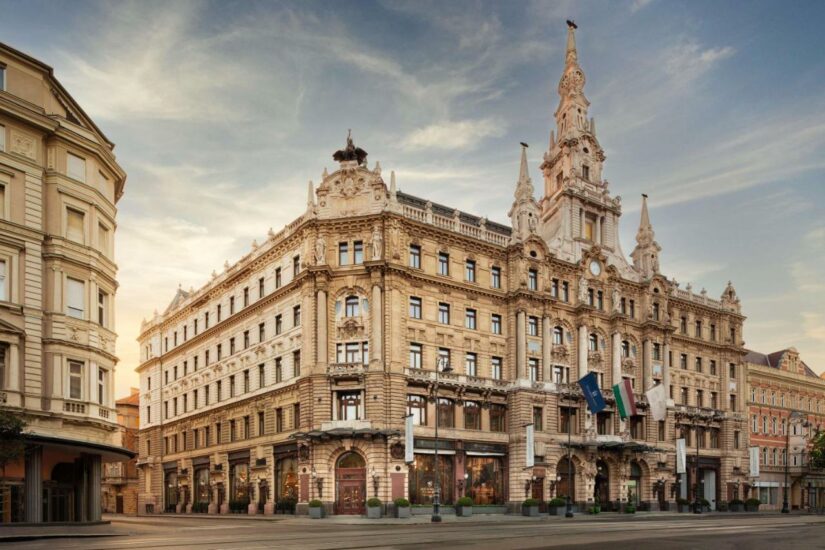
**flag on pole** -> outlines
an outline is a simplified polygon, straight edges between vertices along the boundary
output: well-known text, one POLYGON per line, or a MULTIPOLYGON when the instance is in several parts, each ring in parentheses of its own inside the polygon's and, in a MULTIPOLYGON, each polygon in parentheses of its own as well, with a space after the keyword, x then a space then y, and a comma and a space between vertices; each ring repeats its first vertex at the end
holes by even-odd
POLYGON ((621 382, 613 386, 613 392, 616 403, 621 419, 625 419, 631 416, 634 416, 638 413, 630 379, 623 379, 621 382))
POLYGON ((666 419, 667 413, 667 396, 664 384, 660 383, 649 390, 645 393, 649 404, 652 417, 656 421, 661 421, 666 419))
POLYGON ((411 414, 405 417, 405 463, 410 464, 414 461, 414 444, 413 431, 414 433, 413 422, 414 418, 411 414))
POLYGON ((606 406, 604 399, 600 390, 596 376, 594 372, 590 372, 578 381, 591 413, 595 414, 603 410, 606 406))
POLYGON ((526 425, 526 467, 529 468, 534 466, 535 455, 534 442, 534 426, 531 422, 531 424, 526 425))
POLYGON ((677 474, 682 474, 686 473, 686 441, 684 438, 676 439, 676 470, 677 474))

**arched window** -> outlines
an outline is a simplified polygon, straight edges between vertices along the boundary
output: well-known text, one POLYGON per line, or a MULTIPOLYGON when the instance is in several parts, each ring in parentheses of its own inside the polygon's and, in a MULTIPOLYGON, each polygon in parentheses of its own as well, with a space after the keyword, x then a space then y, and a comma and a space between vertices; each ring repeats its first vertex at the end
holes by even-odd
POLYGON ((355 317, 360 315, 359 300, 357 296, 348 296, 345 300, 345 317, 355 317))
POLYGON ((589 351, 598 351, 598 339, 597 334, 593 333, 591 333, 589 337, 589 351))
POLYGON ((564 329, 560 326, 555 326, 553 334, 553 341, 554 345, 562 345, 563 343, 564 329))

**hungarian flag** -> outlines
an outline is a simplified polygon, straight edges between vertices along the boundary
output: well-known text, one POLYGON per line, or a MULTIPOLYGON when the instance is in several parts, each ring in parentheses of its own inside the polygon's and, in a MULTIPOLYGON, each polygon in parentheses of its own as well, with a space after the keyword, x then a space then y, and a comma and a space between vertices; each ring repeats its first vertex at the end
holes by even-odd
POLYGON ((625 419, 629 417, 637 414, 637 408, 630 379, 623 379, 620 383, 613 386, 613 392, 620 415, 621 419, 625 419))

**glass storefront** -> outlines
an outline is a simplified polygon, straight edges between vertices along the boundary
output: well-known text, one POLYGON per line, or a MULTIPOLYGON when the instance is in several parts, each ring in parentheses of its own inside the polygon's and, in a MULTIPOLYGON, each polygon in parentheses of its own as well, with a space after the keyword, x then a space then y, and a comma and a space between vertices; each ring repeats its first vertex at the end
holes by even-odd
POLYGON ((230 466, 230 502, 249 502, 249 463, 235 463, 230 466))
POLYGON ((466 494, 472 498, 474 503, 478 505, 491 504, 503 504, 505 500, 504 493, 504 470, 502 457, 484 457, 468 456, 465 463, 466 483, 466 494))
POLYGON ((165 503, 165 508, 166 512, 175 512, 178 501, 179 492, 177 471, 173 470, 166 473, 165 480, 165 490, 166 494, 165 503))
POLYGON ((276 465, 276 474, 275 501, 292 500, 297 500, 298 496, 298 478, 297 459, 293 457, 278 459, 276 465))
MULTIPOLYGON (((410 467, 409 476, 409 499, 411 503, 423 505, 432 504, 435 488, 435 454, 415 454, 413 463, 410 467)), ((439 455, 439 479, 441 491, 441 504, 450 504, 454 503, 454 472, 453 463, 454 455, 439 455)))
POLYGON ((195 471, 195 481, 194 500, 196 504, 209 504, 210 500, 209 468, 200 468, 195 471))

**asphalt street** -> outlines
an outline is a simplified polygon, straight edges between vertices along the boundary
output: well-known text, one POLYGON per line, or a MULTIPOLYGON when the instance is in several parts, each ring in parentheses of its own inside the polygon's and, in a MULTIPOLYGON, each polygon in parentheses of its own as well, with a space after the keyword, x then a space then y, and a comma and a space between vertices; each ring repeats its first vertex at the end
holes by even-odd
POLYGON ((171 517, 112 519, 112 525, 76 531, 79 537, 44 539, 6 543, 16 549, 202 549, 347 549, 352 548, 393 549, 472 548, 520 549, 543 548, 604 548, 609 550, 646 548, 719 550, 730 549, 825 549, 825 520, 822 516, 725 514, 701 516, 673 514, 659 517, 636 516, 557 518, 542 519, 511 517, 455 519, 435 526, 420 518, 414 523, 399 521, 371 522, 367 520, 276 518, 266 520, 171 517))

